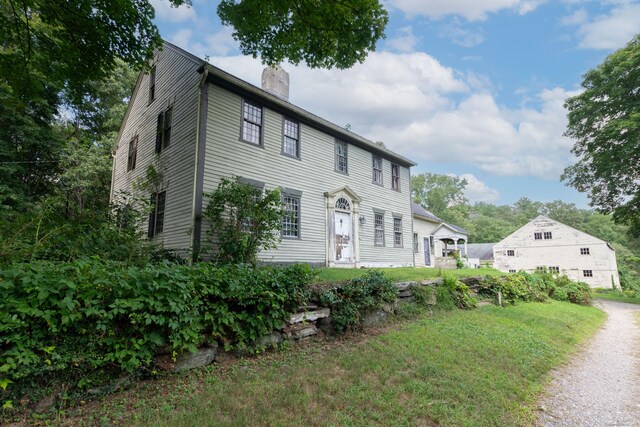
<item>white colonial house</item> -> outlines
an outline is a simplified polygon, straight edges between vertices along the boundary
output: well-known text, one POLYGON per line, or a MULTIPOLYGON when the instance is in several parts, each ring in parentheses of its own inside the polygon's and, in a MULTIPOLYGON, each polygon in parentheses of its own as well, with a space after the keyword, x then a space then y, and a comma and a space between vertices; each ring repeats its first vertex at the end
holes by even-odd
POLYGON ((324 266, 414 266, 410 178, 410 169, 415 163, 387 149, 288 102, 289 76, 280 68, 267 68, 262 76, 262 89, 250 84, 166 42, 164 48, 157 53, 148 72, 140 74, 115 146, 111 199, 116 199, 124 192, 147 191, 138 195, 152 200, 153 210, 146 226, 149 238, 160 243, 167 249, 186 253, 201 246, 207 226, 200 218, 208 200, 202 195, 216 190, 221 178, 236 176, 260 189, 281 188, 283 205, 289 212, 284 222, 279 248, 258 254, 261 261, 277 263, 301 262, 324 266), (154 171, 151 189, 142 190, 135 184, 149 178, 148 170, 151 165, 154 171))
POLYGON ((567 275, 570 279, 587 283, 592 287, 601 287, 605 288, 620 287, 615 251, 609 243, 544 216, 539 216, 534 219, 501 241, 495 244, 493 248, 494 268, 506 272, 526 271, 531 272, 544 270, 567 275))
POLYGON ((456 268, 455 260, 449 256, 452 251, 459 251, 460 255, 464 257, 467 252, 467 246, 468 236, 466 231, 458 226, 446 223, 420 205, 414 202, 412 204, 414 236, 414 245, 415 263, 416 267, 429 267, 456 268))

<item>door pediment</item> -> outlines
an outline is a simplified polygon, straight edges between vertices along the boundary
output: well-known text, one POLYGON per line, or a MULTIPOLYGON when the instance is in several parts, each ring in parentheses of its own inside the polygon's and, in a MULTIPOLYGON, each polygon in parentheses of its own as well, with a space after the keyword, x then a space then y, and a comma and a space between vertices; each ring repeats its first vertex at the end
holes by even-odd
POLYGON ((349 199, 356 203, 360 203, 361 199, 350 187, 345 185, 324 193, 326 197, 330 199, 334 199, 342 195, 347 195, 349 199))

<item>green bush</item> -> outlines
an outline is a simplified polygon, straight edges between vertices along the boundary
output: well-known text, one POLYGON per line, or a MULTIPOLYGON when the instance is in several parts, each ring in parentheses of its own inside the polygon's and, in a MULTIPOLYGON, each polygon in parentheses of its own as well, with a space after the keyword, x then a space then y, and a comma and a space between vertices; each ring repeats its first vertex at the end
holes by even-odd
POLYGON ((591 290, 588 284, 581 282, 576 282, 571 280, 566 276, 557 276, 555 282, 556 287, 554 293, 551 297, 556 300, 570 302, 575 304, 588 305, 591 301, 591 290))
POLYGON ((150 364, 160 348, 169 351, 194 350, 201 344, 214 340, 224 343, 227 348, 244 348, 279 326, 307 297, 307 286, 312 278, 312 270, 306 265, 256 268, 244 266, 215 267, 209 264, 186 266, 166 263, 136 267, 93 259, 83 259, 68 263, 36 262, 29 264, 17 264, 0 271, 0 290, 3 296, 0 302, 0 382, 36 381, 62 374, 71 383, 80 382, 87 371, 99 369, 131 372, 150 364))
POLYGON ((317 296, 318 300, 323 306, 330 307, 333 326, 338 333, 358 329, 361 325, 362 318, 367 312, 381 307, 384 302, 393 302, 397 296, 397 288, 380 270, 371 270, 362 276, 351 280, 345 284, 338 285, 332 288, 321 290, 317 296))
POLYGON ((467 309, 475 308, 478 300, 470 295, 470 289, 469 287, 452 276, 445 275, 443 279, 443 283, 437 287, 437 299, 439 308, 450 309, 456 308, 467 309))
POLYGON ((483 279, 478 293, 483 296, 488 297, 497 302, 499 292, 502 296, 502 300, 503 304, 514 304, 518 301, 527 301, 532 300, 533 295, 532 290, 525 278, 517 274, 513 275, 499 277, 487 276, 483 279))

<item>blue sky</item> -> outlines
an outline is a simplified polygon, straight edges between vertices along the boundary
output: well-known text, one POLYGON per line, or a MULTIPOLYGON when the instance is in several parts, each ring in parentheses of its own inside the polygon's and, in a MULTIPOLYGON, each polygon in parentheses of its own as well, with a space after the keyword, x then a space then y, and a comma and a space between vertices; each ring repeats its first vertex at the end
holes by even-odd
MULTIPOLYGON (((455 174, 468 180, 467 197, 472 201, 510 204, 522 197, 540 201, 563 200, 584 208, 588 206, 588 198, 560 182, 562 170, 575 161, 570 152, 572 141, 562 135, 566 125, 566 112, 562 106, 565 98, 580 92, 581 75, 602 62, 607 55, 624 46, 640 29, 640 0, 587 1, 583 0, 383 0, 390 17, 385 37, 364 63, 347 70, 313 70, 303 65, 282 64, 291 75, 290 101, 339 125, 350 124, 353 131, 375 141, 382 140, 390 148, 418 162, 412 173, 430 172, 455 174)), ((193 0, 192 7, 170 8, 165 0, 150 0, 156 9, 156 22, 163 38, 258 86, 262 67, 259 60, 240 55, 230 29, 222 26, 216 14, 217 0, 193 0)))

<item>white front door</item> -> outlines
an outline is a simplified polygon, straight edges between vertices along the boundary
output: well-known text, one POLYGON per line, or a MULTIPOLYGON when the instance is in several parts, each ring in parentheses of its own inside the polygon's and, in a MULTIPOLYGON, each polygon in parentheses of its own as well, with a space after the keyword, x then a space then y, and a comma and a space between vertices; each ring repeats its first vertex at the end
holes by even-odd
POLYGON ((351 215, 350 213, 336 211, 334 216, 335 226, 335 262, 353 262, 353 245, 351 215))

